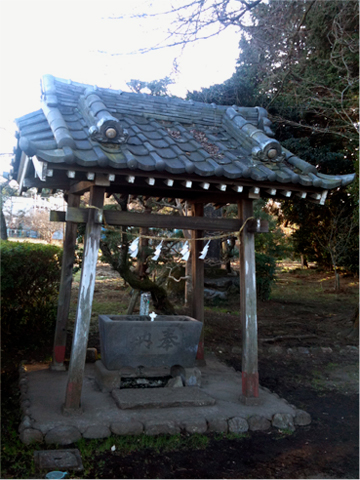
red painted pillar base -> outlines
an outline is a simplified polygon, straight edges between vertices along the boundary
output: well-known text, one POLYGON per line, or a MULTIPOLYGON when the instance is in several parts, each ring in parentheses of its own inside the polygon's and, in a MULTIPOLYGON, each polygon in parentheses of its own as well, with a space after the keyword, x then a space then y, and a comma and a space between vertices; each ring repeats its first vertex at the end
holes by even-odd
POLYGON ((202 340, 200 340, 197 351, 196 360, 204 360, 204 344, 202 340))
POLYGON ((258 373, 249 374, 245 372, 242 372, 242 395, 248 397, 259 397, 259 377, 258 373))
POLYGON ((253 406, 260 405, 263 403, 263 399, 259 397, 259 378, 258 373, 249 374, 246 372, 242 372, 242 394, 240 400, 244 405, 253 406))
POLYGON ((54 347, 54 352, 55 362, 59 363, 63 363, 65 359, 65 353, 66 347, 64 346, 59 345, 54 347))
POLYGON ((73 407, 73 405, 76 405, 81 395, 82 386, 82 382, 68 382, 66 390, 66 397, 65 402, 62 408, 62 413, 65 415, 81 415, 82 411, 81 404, 77 407, 73 407))
POLYGON ((54 347, 53 353, 54 357, 52 362, 50 365, 50 370, 57 371, 66 371, 66 368, 64 364, 66 346, 60 345, 58 345, 54 347))

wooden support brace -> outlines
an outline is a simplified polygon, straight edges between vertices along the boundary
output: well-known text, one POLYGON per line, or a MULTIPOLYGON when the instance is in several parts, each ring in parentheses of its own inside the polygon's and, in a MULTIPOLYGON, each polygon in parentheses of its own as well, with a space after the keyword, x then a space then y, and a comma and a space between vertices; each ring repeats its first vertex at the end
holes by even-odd
MULTIPOLYGON (((257 320, 256 278, 255 265, 255 255, 254 234, 245 227, 240 238, 240 315, 242 326, 242 336, 243 340, 242 351, 242 401, 247 404, 258 401, 259 393, 258 364, 257 320)), ((253 215, 253 209, 252 200, 246 199, 241 199, 238 203, 238 211, 240 219, 244 222, 253 215)))
MULTIPOLYGON (((67 334, 67 322, 69 313, 73 273, 73 269, 77 231, 77 224, 68 222, 67 221, 63 246, 63 252, 61 276, 58 303, 56 327, 54 339, 53 354, 53 359, 50 368, 53 370, 58 370, 62 371, 66 369, 64 364, 67 334)), ((80 196, 68 194, 68 207, 78 207, 80 203, 80 196)))
POLYGON ((81 411, 81 396, 85 365, 87 344, 90 324, 93 297, 95 285, 96 266, 97 262, 101 231, 101 224, 95 221, 98 212, 103 206, 105 188, 93 186, 90 190, 90 205, 96 208, 89 208, 85 237, 85 244, 76 316, 75 330, 74 331, 65 400, 63 411, 66 414, 75 414, 81 411))

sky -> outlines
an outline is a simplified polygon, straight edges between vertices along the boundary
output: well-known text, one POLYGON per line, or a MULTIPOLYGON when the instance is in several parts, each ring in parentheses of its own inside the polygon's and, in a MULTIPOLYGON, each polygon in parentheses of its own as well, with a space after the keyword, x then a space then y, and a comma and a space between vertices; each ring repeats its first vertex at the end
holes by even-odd
MULTIPOLYGON (((51 74, 58 77, 101 87, 129 90, 126 83, 132 79, 147 81, 172 76, 176 83, 169 88, 172 94, 184 97, 187 92, 223 82, 232 76, 239 54, 238 45, 240 34, 234 29, 227 29, 218 36, 187 46, 183 51, 180 47, 166 48, 144 54, 136 53, 141 49, 155 45, 164 39, 172 17, 168 15, 145 18, 130 18, 132 13, 156 13, 167 11, 171 5, 179 6, 186 0, 120 0, 114 1, 68 0, 0 0, 0 153, 9 153, 15 144, 13 120, 40 108, 40 79, 45 74, 51 74), (177 57, 178 73, 174 75, 173 61, 177 57), (110 19, 111 15, 118 17, 126 15, 123 19, 110 19)), ((0 158, 2 169, 7 170, 7 158, 3 154, 0 158)))

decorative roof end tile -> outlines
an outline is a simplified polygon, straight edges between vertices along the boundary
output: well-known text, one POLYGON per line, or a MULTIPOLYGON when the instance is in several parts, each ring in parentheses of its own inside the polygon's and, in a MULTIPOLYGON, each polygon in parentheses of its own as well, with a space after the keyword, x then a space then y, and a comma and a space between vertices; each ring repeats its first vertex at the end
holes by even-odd
POLYGON ((88 118, 93 119, 94 123, 89 128, 89 133, 92 139, 101 143, 112 143, 121 144, 126 143, 129 135, 126 129, 123 129, 118 119, 110 113, 100 97, 94 93, 94 89, 87 88, 84 93, 84 106, 88 114, 88 118))

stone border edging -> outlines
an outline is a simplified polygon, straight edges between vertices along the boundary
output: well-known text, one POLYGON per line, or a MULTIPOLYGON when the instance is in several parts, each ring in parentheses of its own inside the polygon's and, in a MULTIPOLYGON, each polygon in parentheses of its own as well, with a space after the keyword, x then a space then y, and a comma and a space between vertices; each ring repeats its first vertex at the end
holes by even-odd
MULTIPOLYGON (((34 442, 44 442, 48 444, 69 445, 76 442, 82 438, 89 439, 106 438, 112 435, 137 435, 144 434, 148 435, 175 434, 184 431, 190 434, 197 433, 201 434, 213 432, 218 433, 231 433, 240 434, 250 431, 264 431, 273 427, 277 429, 294 431, 297 426, 305 426, 311 424, 311 418, 308 413, 295 407, 284 399, 283 401, 295 409, 295 415, 279 412, 273 415, 271 420, 261 415, 252 415, 248 417, 234 416, 229 418, 223 417, 210 417, 200 416, 192 417, 180 422, 169 420, 148 420, 143 423, 139 421, 113 422, 109 425, 102 423, 87 426, 83 431, 72 425, 62 425, 53 427, 46 431, 42 431, 34 427, 36 421, 31 416, 31 402, 28 395, 28 386, 27 375, 23 361, 19 368, 20 401, 22 412, 22 420, 19 426, 20 440, 27 445, 34 442)), ((280 397, 265 387, 260 387, 265 391, 271 393, 278 398, 280 397)))

